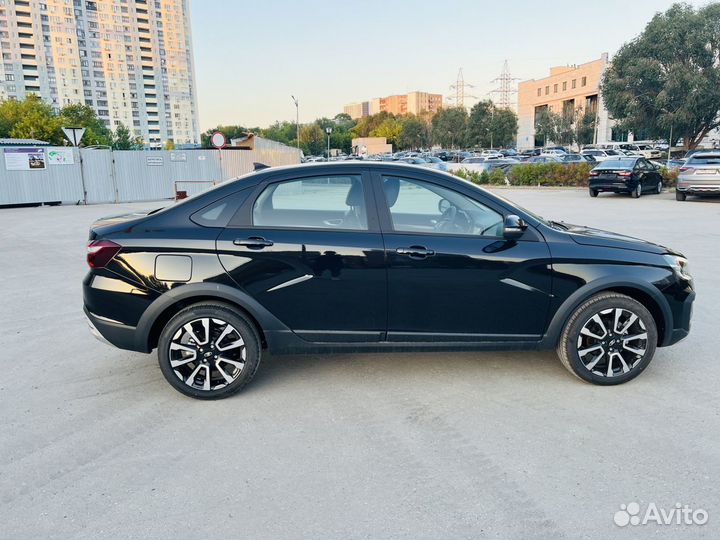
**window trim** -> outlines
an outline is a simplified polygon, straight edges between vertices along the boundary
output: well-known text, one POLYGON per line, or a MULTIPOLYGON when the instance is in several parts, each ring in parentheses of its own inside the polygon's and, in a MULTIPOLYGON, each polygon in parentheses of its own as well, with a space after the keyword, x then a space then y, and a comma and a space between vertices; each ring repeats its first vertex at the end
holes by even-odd
POLYGON ((278 175, 271 175, 261 180, 228 224, 226 228, 241 229, 266 230, 287 230, 326 233, 330 232, 363 234, 380 232, 380 228, 374 196, 372 192, 371 179, 367 170, 362 168, 355 168, 343 170, 333 168, 326 171, 313 171, 310 166, 308 171, 284 172, 278 175), (301 179, 330 176, 358 176, 363 185, 364 198, 366 206, 367 228, 359 229, 327 228, 311 227, 275 226, 255 225, 253 221, 253 209, 257 200, 264 191, 272 185, 301 179))
MULTIPOLYGON (((503 221, 510 212, 503 207, 494 204, 489 200, 470 195, 463 190, 459 190, 430 178, 422 176, 411 176, 407 174, 402 174, 406 171, 396 171, 385 170, 373 173, 373 188, 376 200, 380 201, 377 206, 380 217, 380 222, 383 233, 405 236, 420 236, 453 238, 494 240, 503 239, 503 236, 466 234, 453 234, 444 232, 400 231, 395 230, 390 209, 387 204, 382 183, 385 177, 392 177, 413 182, 421 182, 435 185, 439 187, 453 191, 486 207, 500 215, 503 221)), ((521 239, 528 240, 535 239, 530 237, 521 239)))

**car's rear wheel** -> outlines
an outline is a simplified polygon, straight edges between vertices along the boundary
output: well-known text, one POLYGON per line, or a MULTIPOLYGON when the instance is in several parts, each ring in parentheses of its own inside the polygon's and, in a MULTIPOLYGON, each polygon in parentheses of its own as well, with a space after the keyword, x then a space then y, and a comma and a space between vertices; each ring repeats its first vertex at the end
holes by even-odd
POLYGON ((658 340, 656 324, 650 312, 639 302, 625 295, 612 292, 599 294, 587 300, 575 310, 566 323, 557 348, 557 352, 564 366, 572 373, 583 380, 599 385, 615 385, 629 381, 641 373, 652 360, 658 340))
POLYGON ((631 192, 631 196, 634 198, 639 198, 642 194, 642 186, 640 182, 639 181, 635 189, 631 192))
POLYGON ((658 194, 661 194, 663 189, 663 184, 662 180, 659 180, 657 184, 656 189, 658 194))
POLYGON ((598 191, 597 189, 589 188, 589 193, 591 197, 597 197, 598 195, 598 191))
POLYGON ((209 302, 192 305, 180 311, 167 323, 160 336, 158 347, 158 357, 160 368, 167 381, 179 392, 197 399, 219 399, 227 397, 242 389, 253 377, 260 362, 261 348, 258 333, 251 321, 227 305, 209 302))
POLYGON ((685 201, 687 197, 686 193, 676 190, 675 194, 676 196, 676 200, 679 201, 685 201))

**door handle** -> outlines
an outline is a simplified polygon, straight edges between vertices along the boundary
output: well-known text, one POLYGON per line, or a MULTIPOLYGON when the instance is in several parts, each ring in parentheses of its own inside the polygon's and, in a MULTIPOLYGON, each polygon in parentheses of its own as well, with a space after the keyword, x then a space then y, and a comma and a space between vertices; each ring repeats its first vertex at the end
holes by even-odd
POLYGON ((432 256, 436 253, 434 250, 427 249, 422 246, 413 246, 409 247, 402 247, 396 249, 396 253, 400 255, 406 255, 412 258, 416 258, 420 259, 432 256))
POLYGON ((260 237, 250 237, 246 239, 235 239, 232 244, 239 246, 244 246, 253 249, 261 249, 265 247, 273 246, 275 244, 273 242, 264 238, 260 237))

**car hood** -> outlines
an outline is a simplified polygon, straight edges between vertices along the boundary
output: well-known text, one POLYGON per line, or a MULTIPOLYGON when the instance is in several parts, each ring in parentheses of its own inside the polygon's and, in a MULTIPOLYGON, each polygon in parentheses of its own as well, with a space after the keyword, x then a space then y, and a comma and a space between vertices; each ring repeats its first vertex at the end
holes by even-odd
POLYGON ((657 254, 664 254, 669 253, 681 255, 670 248, 637 238, 599 229, 583 226, 564 223, 562 225, 567 228, 567 232, 577 244, 622 249, 626 249, 657 254))

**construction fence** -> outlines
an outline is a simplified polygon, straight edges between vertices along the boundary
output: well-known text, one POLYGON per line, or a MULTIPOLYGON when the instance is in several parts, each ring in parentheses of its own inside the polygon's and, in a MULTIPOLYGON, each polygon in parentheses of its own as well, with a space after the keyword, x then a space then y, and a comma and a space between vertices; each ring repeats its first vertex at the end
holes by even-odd
POLYGON ((270 166, 288 165, 300 163, 300 154, 297 149, 278 144, 268 148, 244 150, 113 151, 108 149, 92 149, 65 147, 2 147, 3 160, 0 164, 0 206, 45 203, 103 203, 144 201, 174 198, 176 189, 191 195, 209 188, 213 185, 253 171, 255 161, 270 166))

